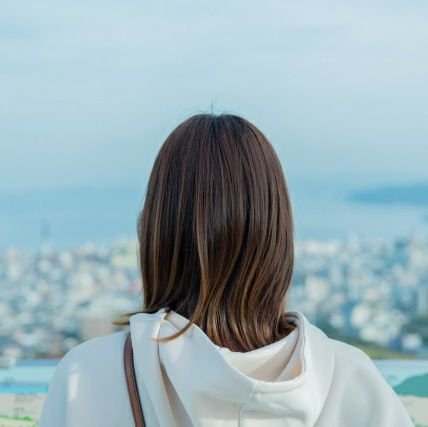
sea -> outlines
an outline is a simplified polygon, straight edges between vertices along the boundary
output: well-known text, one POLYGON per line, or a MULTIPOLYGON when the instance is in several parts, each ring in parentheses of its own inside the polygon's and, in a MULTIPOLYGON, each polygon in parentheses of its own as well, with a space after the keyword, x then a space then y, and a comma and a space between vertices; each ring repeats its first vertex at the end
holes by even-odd
MULTIPOLYGON (((0 191, 0 252, 14 247, 35 251, 47 240, 53 248, 64 249, 90 242, 99 245, 108 245, 123 237, 136 237, 137 217, 144 204, 145 189, 134 186, 104 188, 86 187, 59 189, 0 191)), ((341 240, 357 236, 360 240, 405 238, 412 234, 428 234, 428 204, 390 203, 370 203, 351 200, 349 195, 358 188, 355 184, 334 181, 315 183, 288 183, 292 207, 296 240, 314 239, 324 241, 335 239, 341 240)))

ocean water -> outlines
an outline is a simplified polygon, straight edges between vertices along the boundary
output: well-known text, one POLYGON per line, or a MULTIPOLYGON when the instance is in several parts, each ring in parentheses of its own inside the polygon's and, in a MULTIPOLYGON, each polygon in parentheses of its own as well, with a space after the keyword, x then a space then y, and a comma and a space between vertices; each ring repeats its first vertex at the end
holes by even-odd
POLYGON ((377 367, 387 381, 392 387, 396 386, 404 381, 410 377, 414 377, 428 374, 428 360, 406 360, 374 360, 374 362, 377 367))
POLYGON ((11 192, 0 192, 0 250, 16 247, 31 250, 39 248, 43 241, 48 240, 54 248, 63 248, 72 247, 87 242, 92 242, 99 245, 106 245, 123 236, 135 236, 137 216, 139 211, 143 192, 131 188, 99 189, 81 188, 79 189, 11 192))
MULTIPOLYGON (((12 247, 25 248, 31 250, 37 249, 44 240, 49 240, 53 248, 66 248, 89 242, 101 245, 107 245, 124 236, 136 237, 137 216, 143 205, 144 197, 144 189, 125 187, 121 188, 100 189, 82 188, 63 190, 0 192, 0 251, 12 247)), ((352 202, 346 198, 355 185, 334 182, 332 186, 322 182, 317 185, 289 185, 297 240, 316 239, 320 240, 343 239, 353 232, 363 240, 378 238, 390 239, 407 236, 412 233, 428 233, 428 206, 388 205, 352 202)))
POLYGON ((28 394, 47 393, 50 380, 59 361, 59 359, 25 359, 21 360, 18 360, 15 366, 10 368, 0 368, 0 393, 23 394, 28 394))

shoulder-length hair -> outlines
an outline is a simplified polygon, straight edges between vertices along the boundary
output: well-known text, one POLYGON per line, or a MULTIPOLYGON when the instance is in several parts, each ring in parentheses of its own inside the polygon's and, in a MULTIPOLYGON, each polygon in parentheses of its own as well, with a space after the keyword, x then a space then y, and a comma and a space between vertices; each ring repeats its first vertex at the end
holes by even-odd
POLYGON ((285 314, 286 294, 292 278, 294 261, 294 238, 292 210, 286 182, 280 162, 272 146, 264 134, 254 125, 245 119, 233 114, 214 114, 205 113, 193 115, 177 126, 161 146, 150 175, 143 208, 138 217, 139 259, 143 290, 143 310, 124 314, 128 320, 112 322, 117 325, 129 325, 129 316, 138 313, 153 313, 162 308, 173 310, 188 319, 189 323, 176 333, 157 341, 166 342, 180 336, 193 324, 199 326, 215 344, 236 351, 249 351, 274 342, 288 334, 294 327, 287 320, 285 314))

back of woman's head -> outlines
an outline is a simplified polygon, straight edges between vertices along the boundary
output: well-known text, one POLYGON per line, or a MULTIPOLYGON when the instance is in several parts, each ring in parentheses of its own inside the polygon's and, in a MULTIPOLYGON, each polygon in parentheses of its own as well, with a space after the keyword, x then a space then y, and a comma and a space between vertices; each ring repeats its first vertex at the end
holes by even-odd
POLYGON ((183 122, 169 135, 160 149, 150 176, 143 208, 138 219, 139 254, 143 288, 143 312, 152 313, 162 308, 172 309, 191 321, 183 330, 159 341, 168 341, 178 336, 194 323, 200 327, 215 344, 236 351, 248 351, 271 343, 285 336, 292 328, 285 318, 285 297, 293 274, 294 256, 294 239, 292 211, 286 182, 280 162, 273 148, 263 133, 247 120, 232 114, 207 114, 194 115, 183 122))

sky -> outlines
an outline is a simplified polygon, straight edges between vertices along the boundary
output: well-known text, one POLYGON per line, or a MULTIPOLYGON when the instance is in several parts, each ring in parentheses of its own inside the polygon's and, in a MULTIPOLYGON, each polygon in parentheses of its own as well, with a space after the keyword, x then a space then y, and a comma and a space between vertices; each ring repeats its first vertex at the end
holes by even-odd
POLYGON ((428 119, 428 1, 417 0, 367 1, 244 0, 207 2, 199 0, 157 1, 35 1, 3 2, 0 17, 0 191, 94 187, 144 186, 157 152, 169 132, 188 116, 202 111, 229 112, 241 115, 250 120, 266 134, 277 151, 289 181, 301 185, 314 185, 327 182, 365 184, 397 183, 428 179, 428 119))

